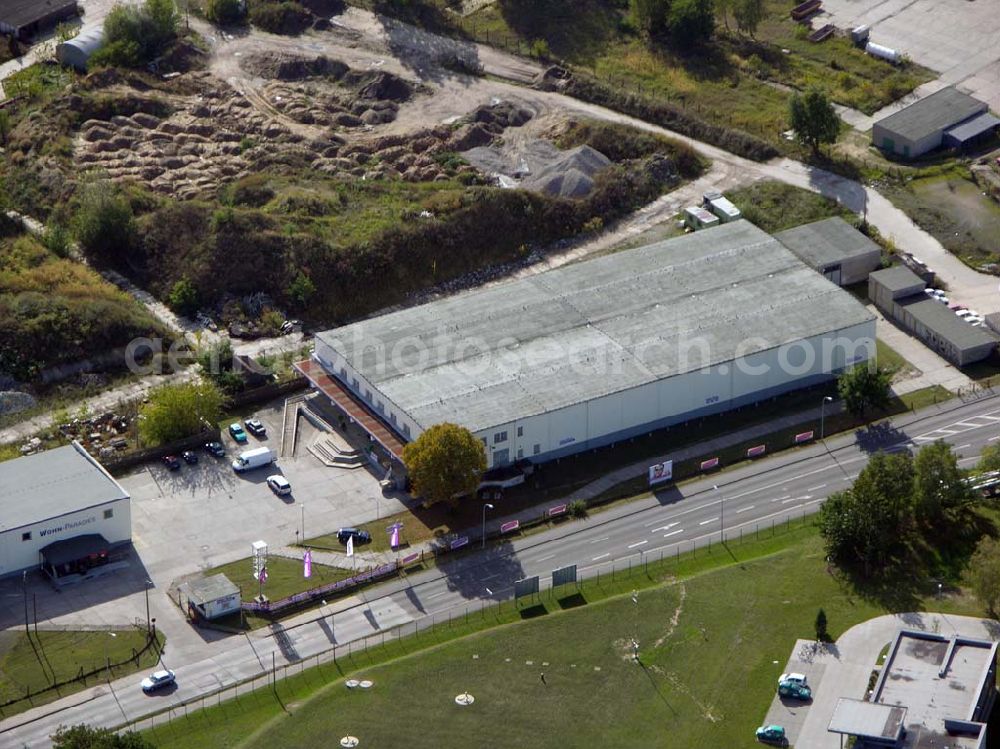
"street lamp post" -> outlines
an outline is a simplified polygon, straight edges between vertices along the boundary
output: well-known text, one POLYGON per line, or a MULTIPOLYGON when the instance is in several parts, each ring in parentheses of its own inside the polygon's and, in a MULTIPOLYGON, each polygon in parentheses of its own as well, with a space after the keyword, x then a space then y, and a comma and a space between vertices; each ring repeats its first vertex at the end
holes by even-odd
POLYGON ((485 545, 486 533, 485 529, 486 517, 486 511, 494 509, 494 505, 487 503, 483 505, 482 514, 482 528, 481 545, 481 549, 485 549, 485 545))
POLYGON ((301 536, 302 542, 304 545, 306 538, 305 539, 304 519, 304 503, 301 507, 301 536))
POLYGON ((149 578, 145 582, 145 603, 146 607, 147 629, 147 635, 151 629, 150 621, 149 594, 149 587, 154 584, 149 578))
POLYGON ((720 538, 722 543, 725 544, 724 527, 724 496, 717 485, 713 485, 714 490, 719 493, 720 501, 720 538))
POLYGON ((820 441, 824 440, 825 436, 825 407, 826 403, 833 402, 833 397, 829 396, 824 396, 821 402, 821 412, 820 435, 820 441))

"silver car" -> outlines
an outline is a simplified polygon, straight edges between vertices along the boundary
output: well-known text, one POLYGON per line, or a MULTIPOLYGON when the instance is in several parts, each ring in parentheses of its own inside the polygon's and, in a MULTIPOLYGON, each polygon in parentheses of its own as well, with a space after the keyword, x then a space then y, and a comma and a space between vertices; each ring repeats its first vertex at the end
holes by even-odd
POLYGON ((175 683, 175 673, 168 669, 164 669, 154 672, 141 681, 141 687, 144 692, 149 693, 169 685, 175 683))
POLYGON ((267 484, 276 495, 282 496, 291 494, 292 489, 290 484, 286 478, 283 475, 277 474, 268 477, 266 480, 267 484))

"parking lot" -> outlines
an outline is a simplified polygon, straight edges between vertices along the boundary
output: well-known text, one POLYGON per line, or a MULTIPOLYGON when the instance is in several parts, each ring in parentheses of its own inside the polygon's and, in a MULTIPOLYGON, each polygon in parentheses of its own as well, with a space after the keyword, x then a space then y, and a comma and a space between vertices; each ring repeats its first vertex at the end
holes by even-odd
POLYGON ((325 466, 306 449, 316 431, 302 418, 294 457, 279 458, 275 465, 237 474, 229 464, 242 451, 266 445, 278 453, 282 424, 283 400, 253 413, 267 427, 267 435, 261 438, 249 435, 246 445, 239 445, 226 433, 222 436, 227 456, 218 458, 200 450, 195 466, 183 462, 177 471, 158 463, 145 466, 119 479, 132 497, 133 543, 154 579, 161 583, 201 569, 250 555, 250 543, 261 538, 273 547, 294 543, 303 530, 310 537, 398 510, 397 502, 382 497, 377 476, 367 468, 350 470, 325 466), (277 473, 283 474, 292 485, 291 495, 277 497, 265 483, 268 476, 277 473))
POLYGON ((870 0, 824 0, 823 7, 829 18, 822 18, 844 29, 864 24, 871 26, 871 41, 897 50, 914 61, 941 74, 940 83, 928 84, 928 93, 932 86, 953 85, 988 103, 992 110, 1000 112, 1000 13, 995 2, 960 0, 888 0, 881 2, 870 0))

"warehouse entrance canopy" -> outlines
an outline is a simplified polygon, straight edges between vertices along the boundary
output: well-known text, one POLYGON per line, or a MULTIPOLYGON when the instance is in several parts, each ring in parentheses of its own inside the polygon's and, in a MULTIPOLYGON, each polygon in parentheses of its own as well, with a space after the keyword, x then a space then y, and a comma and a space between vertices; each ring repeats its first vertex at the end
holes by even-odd
POLYGON ((40 550, 43 560, 43 568, 53 579, 72 574, 82 574, 93 568, 107 564, 109 560, 109 543, 101 534, 86 534, 58 541, 44 547, 40 550))
POLYGON ((404 443, 367 405, 353 395, 334 378, 327 374, 319 363, 311 360, 305 360, 294 365, 311 383, 360 426, 372 439, 383 447, 397 460, 401 460, 404 443))

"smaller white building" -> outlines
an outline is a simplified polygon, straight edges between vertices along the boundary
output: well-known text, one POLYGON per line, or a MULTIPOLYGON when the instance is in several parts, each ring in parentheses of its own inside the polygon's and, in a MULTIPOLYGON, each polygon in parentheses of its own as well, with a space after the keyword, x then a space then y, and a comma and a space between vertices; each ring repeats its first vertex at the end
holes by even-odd
POLYGON ((239 588, 223 574, 218 574, 210 577, 198 579, 183 584, 178 588, 186 598, 189 615, 195 618, 199 617, 209 620, 215 619, 240 611, 241 599, 239 588))
POLYGON ((19 573, 24 570, 41 567, 53 578, 82 575, 109 562, 109 551, 131 542, 130 497, 121 485, 75 441, 69 445, 0 463, 0 577, 19 573))

